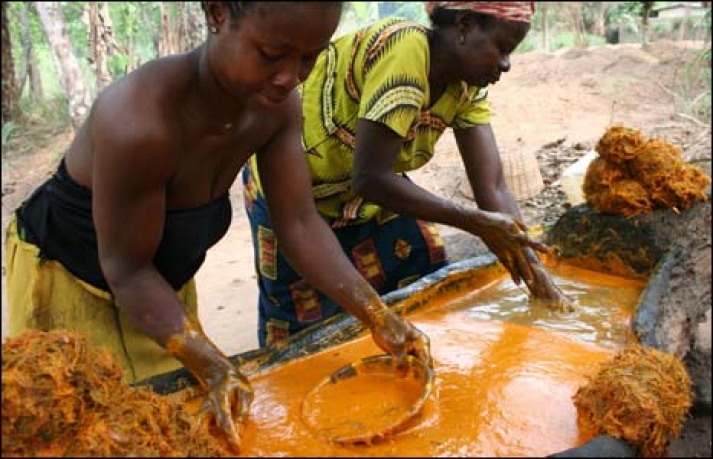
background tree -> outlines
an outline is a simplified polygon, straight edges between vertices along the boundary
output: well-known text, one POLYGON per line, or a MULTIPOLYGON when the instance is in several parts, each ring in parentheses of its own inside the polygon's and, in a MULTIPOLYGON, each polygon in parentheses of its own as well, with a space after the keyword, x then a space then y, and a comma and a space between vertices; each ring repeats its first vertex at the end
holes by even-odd
POLYGON ((570 23, 575 35, 575 45, 579 47, 587 47, 587 42, 584 25, 583 11, 584 11, 582 2, 569 2, 562 5, 564 15, 570 23))
POLYGON ((646 46, 649 41, 648 35, 649 31, 649 18, 655 2, 651 1, 642 2, 641 13, 641 23, 642 27, 641 34, 641 45, 646 46))
POLYGON ((541 21, 540 19, 541 28, 542 32, 541 47, 544 51, 549 51, 550 47, 549 24, 548 25, 549 16, 550 2, 541 2, 537 5, 539 6, 538 11, 541 21))
POLYGON ((200 7, 197 2, 183 2, 178 4, 178 10, 179 32, 178 36, 179 50, 183 52, 193 49, 200 45, 205 38, 206 30, 204 26, 204 15, 200 7))
POLYGON ((17 88, 12 51, 12 43, 8 25, 8 2, 2 2, 1 25, 2 66, 2 121, 3 125, 8 122, 17 121, 20 113, 19 104, 19 93, 17 88))
MULTIPOLYGON (((11 107, 17 108, 33 122, 67 124, 71 117, 73 125, 77 125, 86 113, 94 96, 106 85, 154 58, 195 48, 204 40, 207 30, 200 2, 36 2, 15 1, 3 5, 3 120, 11 107), (58 17, 47 25, 40 19, 37 8, 50 11, 58 17), (15 78, 6 77, 11 66, 15 78)), ((674 40, 696 37, 710 41, 710 2, 704 2, 708 12, 706 17, 691 17, 684 28, 655 21, 650 30, 644 30, 645 8, 651 9, 675 2, 537 2, 531 30, 516 52, 538 50, 549 52, 574 46, 583 47, 619 42, 615 36, 621 30, 621 41, 643 43, 662 38, 674 40)), ((343 16, 336 37, 388 16, 399 16, 426 25, 430 25, 422 2, 346 2, 343 16)))
POLYGON ((160 32, 158 36, 158 56, 164 56, 175 53, 178 49, 177 42, 175 22, 172 16, 172 11, 174 4, 167 2, 160 2, 159 6, 161 13, 161 25, 160 32))
POLYGON ((92 103, 92 98, 88 85, 73 51, 68 34, 64 18, 58 2, 37 2, 36 7, 52 50, 59 75, 67 98, 72 127, 78 130, 86 115, 92 103))
POLYGON ((112 81, 112 76, 109 71, 108 64, 108 58, 120 49, 114 38, 112 24, 107 2, 88 2, 88 40, 90 51, 88 59, 96 78, 96 93, 98 93, 112 81))
POLYGON ((40 102, 44 100, 44 91, 42 81, 41 73, 33 39, 31 37, 31 29, 29 17, 34 8, 31 2, 20 2, 19 14, 20 18, 19 24, 21 31, 22 52, 23 62, 19 65, 15 65, 18 72, 18 92, 21 97, 26 83, 29 79, 29 98, 31 102, 40 102))

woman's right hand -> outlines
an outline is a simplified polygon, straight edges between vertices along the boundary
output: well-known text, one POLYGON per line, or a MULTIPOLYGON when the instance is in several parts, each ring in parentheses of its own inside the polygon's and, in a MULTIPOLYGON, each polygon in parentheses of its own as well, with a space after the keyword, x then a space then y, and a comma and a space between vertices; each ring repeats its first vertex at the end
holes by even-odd
POLYGON ((541 263, 538 261, 530 264, 536 277, 533 282, 527 282, 527 286, 532 294, 532 304, 537 303, 555 311, 570 312, 575 310, 574 304, 554 282, 552 278, 541 263))
POLYGON ((230 444, 235 453, 239 453, 241 436, 254 395, 252 388, 248 380, 228 361, 229 366, 225 366, 223 369, 207 368, 199 378, 210 381, 208 390, 203 397, 202 403, 198 413, 201 418, 206 415, 211 416, 215 419, 216 424, 230 444))
POLYGON ((171 336, 166 343, 166 350, 183 363, 186 368, 197 378, 204 391, 198 414, 202 418, 208 414, 214 418, 217 425, 236 454, 239 453, 241 433, 247 418, 254 394, 250 383, 232 363, 205 335, 198 325, 189 320, 185 324, 182 332, 171 336))
POLYGON ((544 244, 530 238, 527 233, 527 228, 523 223, 506 213, 477 210, 477 214, 471 221, 469 232, 481 238, 481 239, 509 272, 514 282, 519 285, 523 279, 527 283, 531 283, 536 279, 536 274, 523 249, 528 247, 546 254, 551 250, 544 244))

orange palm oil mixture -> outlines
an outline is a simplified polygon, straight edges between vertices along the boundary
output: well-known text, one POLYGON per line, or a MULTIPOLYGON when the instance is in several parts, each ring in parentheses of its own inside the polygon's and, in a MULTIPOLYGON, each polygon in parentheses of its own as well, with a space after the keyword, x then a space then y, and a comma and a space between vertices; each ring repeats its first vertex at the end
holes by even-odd
POLYGON ((409 408, 416 404, 423 389, 423 381, 408 377, 399 378, 393 372, 379 372, 361 373, 357 376, 339 380, 334 384, 329 383, 319 387, 317 391, 310 393, 304 401, 302 408, 303 420, 313 432, 326 439, 343 438, 353 438, 362 435, 378 434, 400 423, 408 414, 409 408), (350 410, 333 410, 333 403, 349 400, 350 410), (373 388, 378 388, 378 397, 374 397, 373 388))
MULTIPOLYGON (((594 432, 581 430, 572 397, 598 367, 629 341, 629 322, 644 282, 563 266, 551 266, 550 271, 555 281, 577 306, 572 313, 552 311, 543 306, 529 305, 527 292, 502 275, 458 298, 436 299, 422 309, 409 314, 409 319, 430 337, 435 374, 433 390, 421 413, 402 431, 372 445, 343 446, 326 441, 306 425, 301 414, 302 401, 312 388, 333 371, 359 358, 382 353, 368 335, 277 367, 251 378, 255 398, 243 437, 241 455, 250 456, 542 456, 580 445, 594 436, 594 432)), ((320 407, 336 417, 347 418, 359 408, 362 397, 382 397, 378 384, 353 386, 337 405, 320 407)))

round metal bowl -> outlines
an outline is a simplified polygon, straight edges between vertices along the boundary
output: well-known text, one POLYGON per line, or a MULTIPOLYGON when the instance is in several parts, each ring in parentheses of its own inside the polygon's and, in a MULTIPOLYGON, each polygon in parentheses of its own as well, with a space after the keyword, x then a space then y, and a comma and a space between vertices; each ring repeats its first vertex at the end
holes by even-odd
POLYGON ((396 371, 391 355, 377 355, 357 360, 339 369, 316 385, 306 396, 302 403, 302 418, 306 425, 315 433, 326 440, 341 444, 369 444, 394 434, 403 429, 407 423, 419 413, 431 392, 433 381, 433 371, 419 359, 412 356, 407 356, 405 369, 396 371))

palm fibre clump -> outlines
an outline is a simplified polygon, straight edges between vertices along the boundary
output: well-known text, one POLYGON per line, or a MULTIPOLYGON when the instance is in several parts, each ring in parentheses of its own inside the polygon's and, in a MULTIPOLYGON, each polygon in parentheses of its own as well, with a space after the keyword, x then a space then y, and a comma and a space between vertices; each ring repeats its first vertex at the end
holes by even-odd
POLYGON ((61 456, 219 456, 227 453, 217 439, 180 405, 145 388, 133 388, 122 382, 123 370, 108 352, 91 349, 83 338, 70 332, 60 330, 47 332, 28 330, 2 344, 2 456, 36 456, 40 455, 61 456))
POLYGON ((626 441, 637 448, 639 457, 661 457, 666 455, 670 440, 680 436, 686 414, 692 403, 691 380, 682 362, 676 357, 649 347, 633 344, 623 349, 610 361, 603 364, 595 375, 589 377, 587 383, 578 389, 573 399, 581 421, 594 429, 599 435, 609 435, 626 441))
POLYGON ((595 148, 599 156, 612 163, 617 164, 624 164, 633 159, 636 155, 639 148, 645 140, 640 130, 630 128, 618 125, 609 128, 598 142, 595 148))
POLYGON ((630 217, 661 208, 670 208, 676 212, 690 208, 694 202, 707 200, 708 197, 704 191, 712 180, 697 166, 684 163, 681 149, 667 142, 657 139, 645 139, 638 130, 620 126, 612 126, 602 137, 595 148, 599 156, 593 160, 588 167, 583 185, 583 189, 587 203, 599 212, 630 217))
POLYGON ((616 213, 628 217, 633 216, 639 213, 648 212, 653 209, 653 204, 645 187, 639 182, 631 178, 626 168, 607 160, 600 156, 594 159, 589 165, 583 185, 583 190, 588 203, 598 211, 604 213, 616 213))

